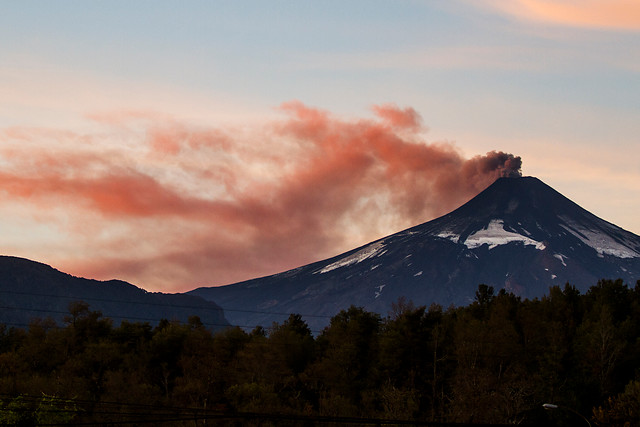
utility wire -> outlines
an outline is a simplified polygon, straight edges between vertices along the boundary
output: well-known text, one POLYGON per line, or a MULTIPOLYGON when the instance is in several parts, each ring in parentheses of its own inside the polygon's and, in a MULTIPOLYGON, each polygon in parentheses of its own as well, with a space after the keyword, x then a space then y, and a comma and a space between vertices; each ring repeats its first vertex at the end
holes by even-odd
MULTIPOLYGON (((123 300, 108 299, 91 297, 65 296, 61 295, 45 294, 4 290, 0 290, 0 293, 4 293, 31 296, 37 296, 67 299, 106 302, 136 304, 154 306, 159 306, 177 308, 208 309, 212 309, 214 308, 201 305, 180 305, 164 303, 158 303, 123 300)), ((279 315, 288 316, 292 314, 298 314, 304 317, 330 318, 334 316, 324 315, 306 314, 296 313, 276 312, 253 310, 229 308, 223 308, 219 306, 223 312, 241 312, 258 314, 279 315)), ((218 305, 214 301, 204 300, 206 301, 218 305)))
MULTIPOLYGON (((250 325, 238 325, 218 323, 203 322, 201 323, 205 326, 229 328, 238 327, 244 329, 253 329, 259 326, 266 330, 272 330, 277 328, 274 326, 250 325)), ((29 311, 53 314, 61 314, 68 315, 69 311, 61 311, 49 309, 40 309, 23 307, 7 306, 0 306, 1 309, 20 311, 29 311)), ((106 314, 102 314, 103 317, 107 319, 115 319, 132 320, 145 321, 158 323, 163 319, 137 317, 131 316, 115 316, 106 314)), ((23 327, 28 327, 32 325, 28 324, 16 323, 8 322, 0 322, 6 325, 9 325, 23 327)), ((323 331, 315 330, 309 330, 314 333, 320 333, 323 331)))
MULTIPOLYGON (((273 413, 237 412, 209 410, 202 408, 155 405, 133 404, 125 402, 96 401, 77 399, 69 399, 47 396, 19 395, 28 402, 39 403, 44 399, 50 399, 51 403, 58 401, 62 405, 77 405, 86 404, 99 407, 96 409, 89 411, 81 409, 49 409, 42 412, 57 413, 73 413, 90 416, 99 415, 115 415, 121 418, 128 416, 132 418, 117 420, 83 421, 71 421, 70 425, 84 425, 88 426, 110 424, 152 424, 181 421, 193 421, 213 419, 257 420, 288 421, 312 421, 318 423, 326 423, 380 425, 407 425, 441 427, 458 427, 470 425, 465 423, 448 423, 401 419, 388 419, 340 416, 304 415, 273 413), (99 410, 100 406, 115 406, 146 409, 148 412, 120 412, 99 410), (138 419, 141 417, 148 417, 145 419, 138 419), (159 410, 153 412, 154 408, 159 410)), ((45 426, 61 425, 58 422, 49 424, 39 424, 45 426)), ((20 412, 29 412, 28 408, 23 408, 20 412)), ((9 397, 15 397, 8 394, 0 394, 9 397)), ((484 425, 472 424, 477 427, 484 425)), ((491 426, 501 426, 496 423, 491 426)))

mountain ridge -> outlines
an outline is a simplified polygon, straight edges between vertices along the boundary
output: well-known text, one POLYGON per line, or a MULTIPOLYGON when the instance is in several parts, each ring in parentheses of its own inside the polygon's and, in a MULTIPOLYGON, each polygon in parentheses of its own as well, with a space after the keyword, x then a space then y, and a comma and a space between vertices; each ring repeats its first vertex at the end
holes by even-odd
POLYGON ((26 326, 36 318, 51 318, 61 325, 68 312, 68 305, 74 301, 83 301, 89 304, 89 310, 100 311, 104 317, 110 318, 116 323, 125 320, 133 322, 147 322, 155 325, 162 319, 187 322, 189 316, 197 315, 205 325, 217 330, 229 326, 220 307, 214 303, 193 295, 177 294, 153 293, 121 280, 100 281, 78 277, 60 271, 46 264, 24 258, 1 255, 0 263, 0 322, 12 326, 26 326))

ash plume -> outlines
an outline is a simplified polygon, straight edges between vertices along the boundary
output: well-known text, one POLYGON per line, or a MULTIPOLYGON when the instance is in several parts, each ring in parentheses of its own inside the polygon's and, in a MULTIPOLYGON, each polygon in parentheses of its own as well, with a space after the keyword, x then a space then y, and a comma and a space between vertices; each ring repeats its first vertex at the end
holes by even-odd
POLYGON ((498 150, 466 159, 452 143, 426 141, 422 117, 413 109, 389 104, 373 107, 374 118, 345 119, 294 100, 279 107, 284 117, 266 124, 237 127, 196 125, 160 114, 123 113, 93 118, 94 133, 9 127, 0 131, 1 151, 5 161, 0 168, 0 187, 6 202, 23 206, 36 224, 54 224, 64 236, 47 256, 31 255, 78 275, 95 278, 120 277, 154 290, 186 290, 198 284, 225 284, 292 268, 351 248, 450 211, 475 195, 501 176, 520 176, 521 158, 498 150), (53 260, 50 253, 62 254, 53 260))

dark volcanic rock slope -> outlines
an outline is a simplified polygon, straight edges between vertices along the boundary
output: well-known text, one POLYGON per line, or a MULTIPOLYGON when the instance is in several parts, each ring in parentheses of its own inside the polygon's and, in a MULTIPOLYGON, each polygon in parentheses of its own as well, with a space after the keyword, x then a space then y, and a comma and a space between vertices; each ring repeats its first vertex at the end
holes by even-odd
POLYGON ((386 315, 392 304, 402 296, 418 305, 465 305, 473 300, 478 284, 482 283, 529 298, 543 296, 551 286, 569 282, 584 291, 602 278, 621 278, 630 284, 640 278, 640 237, 603 220, 588 212, 536 178, 519 178, 501 178, 466 204, 445 216, 384 238, 335 257, 279 274, 221 287, 199 288, 189 293, 215 301, 225 310, 226 317, 233 324, 249 327, 259 324, 267 326, 274 321, 282 321, 288 313, 299 313, 317 329, 328 323, 329 317, 352 304, 386 315))
POLYGON ((47 265, 21 258, 0 256, 0 322, 12 326, 25 326, 35 318, 52 318, 60 324, 68 311, 69 302, 84 301, 90 305, 89 311, 101 311, 104 317, 110 317, 116 326, 123 320, 134 322, 148 322, 153 325, 158 323, 160 319, 177 320, 185 323, 191 315, 197 315, 206 326, 214 330, 223 328, 229 325, 218 305, 194 295, 151 293, 125 282, 114 280, 105 282, 75 277, 59 271, 47 265))

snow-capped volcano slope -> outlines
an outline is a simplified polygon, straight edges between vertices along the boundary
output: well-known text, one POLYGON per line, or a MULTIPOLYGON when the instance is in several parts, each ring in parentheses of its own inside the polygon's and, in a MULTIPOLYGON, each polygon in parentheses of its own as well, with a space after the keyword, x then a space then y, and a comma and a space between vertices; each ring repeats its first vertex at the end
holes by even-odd
POLYGON ((473 300, 478 284, 482 283, 529 298, 545 295, 551 285, 564 285, 567 281, 585 291, 602 278, 621 278, 631 284, 640 278, 640 237, 603 220, 588 212, 536 178, 501 178, 469 202, 447 215, 384 238, 335 257, 275 275, 226 286, 195 289, 192 293, 214 301, 225 309, 225 315, 232 324, 250 327, 260 324, 266 326, 286 318, 286 313, 300 313, 311 326, 319 328, 327 324, 330 316, 353 304, 386 315, 394 302, 402 296, 418 305, 465 305, 473 300))

